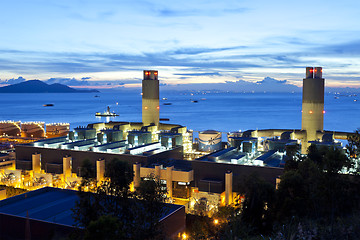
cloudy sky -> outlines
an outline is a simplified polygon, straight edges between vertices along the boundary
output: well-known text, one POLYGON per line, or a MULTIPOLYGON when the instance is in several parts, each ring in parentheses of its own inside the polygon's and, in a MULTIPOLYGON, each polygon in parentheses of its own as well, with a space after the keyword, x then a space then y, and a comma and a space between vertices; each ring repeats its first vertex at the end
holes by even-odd
POLYGON ((163 84, 219 83, 245 81, 255 82, 269 77, 295 84, 300 86, 305 73, 305 66, 323 66, 327 86, 360 87, 360 1, 352 0, 332 1, 304 0, 300 1, 234 0, 181 1, 157 0, 148 1, 142 0, 12 0, 0 2, 0 78, 3 82, 8 79, 16 79, 20 76, 26 79, 73 79, 89 82, 114 81, 115 85, 135 86, 142 79, 142 69, 157 69, 163 84))

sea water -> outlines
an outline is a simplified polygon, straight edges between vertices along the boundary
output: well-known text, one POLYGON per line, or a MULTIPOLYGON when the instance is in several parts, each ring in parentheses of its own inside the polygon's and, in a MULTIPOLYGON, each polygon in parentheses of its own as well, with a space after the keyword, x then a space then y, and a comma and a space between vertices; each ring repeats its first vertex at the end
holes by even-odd
MULTIPOLYGON (((186 92, 161 92, 160 105, 160 117, 170 119, 167 123, 181 124, 195 131, 200 131, 212 129, 224 132, 253 129, 279 128, 284 129, 301 129, 301 93, 230 93, 200 92, 196 93, 186 92)), ((12 120, 24 122, 29 121, 42 121, 46 123, 61 122, 70 123, 71 129, 80 126, 85 126, 90 123, 112 121, 118 121, 141 122, 141 96, 140 91, 125 91, 114 93, 60 93, 20 94, 16 93, 6 94, 0 94, 0 120, 12 120), (111 118, 95 117, 95 112, 104 112, 108 106, 121 116, 111 118), (54 104, 54 106, 42 106, 45 104, 54 104)), ((353 131, 360 127, 360 97, 358 101, 357 95, 337 95, 326 93, 325 101, 324 130, 353 131)))

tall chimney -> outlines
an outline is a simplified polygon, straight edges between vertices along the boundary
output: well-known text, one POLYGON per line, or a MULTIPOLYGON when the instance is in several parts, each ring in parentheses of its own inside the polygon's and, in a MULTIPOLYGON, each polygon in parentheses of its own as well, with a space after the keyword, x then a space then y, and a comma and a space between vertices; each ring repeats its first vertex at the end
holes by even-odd
POLYGON ((145 126, 147 125, 154 124, 157 126, 159 125, 159 88, 158 71, 152 70, 144 70, 144 75, 142 83, 142 121, 145 126))
POLYGON ((302 153, 305 154, 309 145, 308 141, 313 141, 317 140, 316 135, 317 131, 323 131, 324 102, 324 81, 325 81, 322 77, 322 67, 306 67, 306 77, 303 81, 302 111, 302 130, 306 130, 306 136, 305 141, 302 142, 302 153))

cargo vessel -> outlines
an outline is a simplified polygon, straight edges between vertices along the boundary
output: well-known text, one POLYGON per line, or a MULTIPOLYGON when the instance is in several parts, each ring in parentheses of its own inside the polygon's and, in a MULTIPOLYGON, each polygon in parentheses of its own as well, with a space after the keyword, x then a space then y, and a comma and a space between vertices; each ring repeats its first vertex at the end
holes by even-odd
POLYGON ((108 110, 102 113, 101 112, 97 112, 96 111, 95 116, 100 117, 113 117, 120 116, 114 112, 110 112, 110 108, 108 105, 107 109, 108 110))

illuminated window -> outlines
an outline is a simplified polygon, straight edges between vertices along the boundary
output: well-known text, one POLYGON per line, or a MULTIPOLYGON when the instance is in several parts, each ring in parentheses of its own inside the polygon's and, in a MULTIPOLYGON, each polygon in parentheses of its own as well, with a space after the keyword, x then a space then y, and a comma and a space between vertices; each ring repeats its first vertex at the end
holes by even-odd
POLYGON ((310 109, 309 114, 312 114, 314 112, 311 110, 310 109))
POLYGON ((159 110, 159 106, 155 107, 159 110))
POLYGON ((146 106, 143 108, 146 110, 149 108, 146 106))

